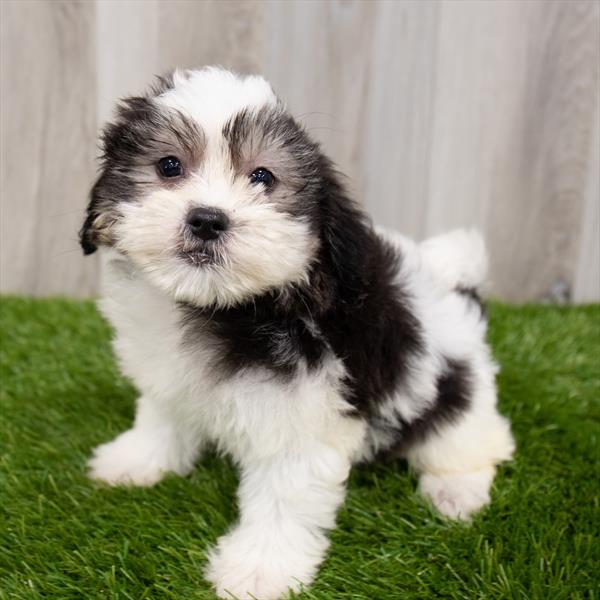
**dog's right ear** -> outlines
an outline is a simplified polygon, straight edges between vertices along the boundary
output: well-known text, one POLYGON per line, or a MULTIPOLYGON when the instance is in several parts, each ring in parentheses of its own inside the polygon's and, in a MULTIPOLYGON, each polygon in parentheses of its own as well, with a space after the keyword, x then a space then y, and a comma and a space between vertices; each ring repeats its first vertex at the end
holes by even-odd
POLYGON ((90 193, 90 200, 86 210, 86 216, 83 224, 79 232, 79 239, 84 255, 88 255, 93 253, 97 250, 99 241, 98 222, 100 215, 98 208, 100 204, 100 189, 102 184, 103 176, 101 176, 95 183, 90 193))
POLYGON ((83 250, 84 255, 88 255, 93 253, 98 249, 95 240, 93 224, 97 216, 88 210, 88 213, 82 227, 79 232, 80 244, 83 250))

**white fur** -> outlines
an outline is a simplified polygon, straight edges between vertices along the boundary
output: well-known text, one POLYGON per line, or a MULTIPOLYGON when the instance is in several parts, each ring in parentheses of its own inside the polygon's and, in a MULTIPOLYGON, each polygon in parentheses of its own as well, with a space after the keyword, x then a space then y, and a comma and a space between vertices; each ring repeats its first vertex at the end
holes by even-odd
MULTIPOLYGON (((301 584, 310 584, 329 545, 325 532, 335 525, 335 514, 345 495, 344 486, 351 464, 347 453, 334 446, 311 440, 298 454, 286 453, 243 469, 239 498, 242 513, 239 525, 221 540, 211 555, 206 575, 215 585, 218 594, 224 596, 229 592, 244 599, 250 593, 259 598, 278 598, 289 588, 297 591, 301 584)), ((353 436, 355 442, 360 441, 361 433, 359 427, 353 436)))
POLYGON ((420 251, 423 259, 435 273, 436 278, 450 289, 458 287, 479 289, 485 281, 488 264, 488 258, 483 239, 479 231, 461 229, 427 239, 420 244, 420 251))
POLYGON ((216 304, 226 306, 286 283, 297 283, 303 279, 316 249, 307 224, 282 213, 267 203, 252 203, 255 192, 249 194, 242 183, 228 183, 226 173, 204 173, 175 190, 155 190, 140 202, 128 204, 121 207, 122 218, 114 227, 119 246, 153 284, 176 299, 200 305, 216 304), (232 223, 220 262, 199 268, 186 262, 179 256, 176 242, 186 215, 191 208, 202 205, 227 210, 232 223))
POLYGON ((459 229, 429 238, 419 244, 397 232, 381 227, 377 227, 377 231, 381 237, 398 248, 404 254, 409 254, 412 258, 414 266, 421 266, 433 276, 437 285, 442 285, 447 290, 453 290, 457 287, 479 289, 485 284, 488 266, 488 257, 483 238, 478 230, 472 229, 459 229))
POLYGON ((174 76, 174 87, 161 95, 158 100, 165 105, 178 110, 200 123, 209 138, 218 139, 221 129, 231 116, 245 109, 254 109, 266 106, 276 106, 278 101, 269 83, 261 76, 251 76, 241 77, 231 72, 215 67, 208 67, 201 70, 187 71, 175 71, 174 76))
MULTIPOLYGON (((240 108, 276 103, 270 87, 260 78, 239 78, 218 69, 176 75, 174 89, 162 94, 161 101, 197 120, 210 137, 202 168, 180 187, 151 192, 142 201, 122 206, 123 217, 116 226, 117 250, 104 250, 104 296, 99 307, 115 328, 114 348, 123 372, 133 380, 140 391, 134 428, 96 449, 89 464, 91 477, 112 484, 153 485, 167 472, 189 473, 205 444, 211 443, 232 457, 241 469, 240 520, 210 554, 206 575, 221 597, 275 599, 312 582, 329 544, 325 533, 335 525, 335 514, 344 497, 344 485, 352 463, 369 458, 394 442, 384 433, 371 431, 362 420, 350 416, 342 394, 345 369, 340 359, 331 353, 316 372, 301 363, 293 380, 284 384, 262 369, 247 369, 225 379, 210 366, 214 350, 198 331, 193 349, 184 347, 176 301, 226 306, 284 283, 303 280, 316 251, 307 223, 276 211, 260 192, 235 179, 219 136, 223 124, 240 108), (210 205, 229 211, 233 224, 222 262, 199 270, 181 261, 173 250, 185 213, 195 205, 210 205)), ((391 424, 414 420, 436 400, 436 383, 447 359, 467 360, 475 372, 473 406, 455 423, 441 428, 406 453, 410 463, 420 474, 420 491, 447 516, 465 519, 488 502, 495 465, 511 456, 514 446, 507 423, 496 411, 495 366, 484 340, 485 330, 477 308, 454 291, 455 286, 478 286, 485 276, 485 252, 479 235, 472 232, 455 232, 418 244, 390 231, 380 234, 400 248, 403 258, 398 277, 424 330, 425 352, 413 358, 407 383, 381 403, 380 414, 391 424)))
POLYGON ((420 477, 419 488, 420 492, 433 503, 439 512, 444 516, 455 519, 467 520, 476 512, 489 503, 490 499, 490 490, 496 468, 489 466, 481 470, 437 475, 425 473, 420 477))

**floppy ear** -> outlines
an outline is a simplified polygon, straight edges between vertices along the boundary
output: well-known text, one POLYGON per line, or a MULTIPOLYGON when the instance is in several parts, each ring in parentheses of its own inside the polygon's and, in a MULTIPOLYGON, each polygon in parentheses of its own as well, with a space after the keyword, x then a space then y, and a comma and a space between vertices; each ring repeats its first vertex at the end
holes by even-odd
POLYGON ((321 260, 330 266, 338 287, 338 293, 349 303, 360 302, 374 266, 370 262, 375 254, 374 241, 371 228, 365 215, 348 196, 340 180, 339 176, 332 167, 328 160, 324 160, 324 170, 322 197, 322 238, 324 255, 321 260))
POLYGON ((83 224, 79 232, 79 236, 80 244, 83 250, 84 255, 88 255, 93 253, 97 250, 99 241, 98 220, 101 213, 99 206, 101 202, 101 195, 100 191, 102 187, 105 174, 103 173, 95 183, 90 193, 90 200, 86 210, 86 216, 83 224))
POLYGON ((84 255, 88 255, 94 253, 97 249, 97 245, 95 241, 95 236, 93 228, 93 224, 97 216, 88 210, 88 213, 82 227, 79 232, 80 244, 83 250, 84 255))

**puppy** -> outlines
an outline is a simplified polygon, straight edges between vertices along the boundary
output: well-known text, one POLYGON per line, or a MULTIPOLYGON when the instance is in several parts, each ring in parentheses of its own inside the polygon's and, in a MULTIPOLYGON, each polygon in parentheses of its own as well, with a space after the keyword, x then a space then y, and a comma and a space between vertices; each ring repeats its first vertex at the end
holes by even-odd
POLYGON ((495 365, 485 341, 486 321, 477 291, 485 276, 486 260, 482 239, 474 232, 458 231, 417 244, 397 234, 373 229, 360 209, 348 197, 333 166, 260 76, 242 77, 214 67, 162 77, 146 96, 124 99, 104 133, 102 171, 93 188, 80 240, 85 254, 101 249, 105 264, 102 311, 115 328, 114 348, 123 372, 140 391, 133 428, 95 450, 89 464, 91 477, 112 484, 153 485, 170 472, 187 475, 207 444, 231 456, 241 471, 239 523, 210 552, 206 574, 221 597, 275 599, 312 582, 324 557, 351 465, 390 451, 404 457, 419 475, 420 492, 444 515, 465 520, 487 503, 497 463, 511 458, 514 446, 508 423, 496 410, 495 365))

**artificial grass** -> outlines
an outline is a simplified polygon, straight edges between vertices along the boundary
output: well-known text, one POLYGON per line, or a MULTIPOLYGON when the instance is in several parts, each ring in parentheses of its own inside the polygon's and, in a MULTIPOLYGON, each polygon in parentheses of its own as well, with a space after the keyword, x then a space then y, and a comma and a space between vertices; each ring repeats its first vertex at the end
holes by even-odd
MULTIPOLYGON (((600 306, 565 308, 533 306, 513 307, 491 304, 490 338, 502 369, 499 380, 501 410, 511 417, 518 445, 515 461, 502 467, 494 487, 493 503, 468 526, 442 520, 415 492, 416 478, 399 462, 360 466, 352 472, 347 501, 340 511, 329 554, 313 587, 297 597, 305 599, 406 599, 461 598, 600 599, 600 306)), ((237 477, 230 463, 213 455, 205 459, 188 479, 171 476, 152 489, 116 489, 94 484, 85 478, 85 462, 93 446, 108 440, 131 424, 136 391, 119 374, 109 347, 110 331, 90 302, 4 298, 0 304, 1 347, 2 471, 1 507, 4 531, 0 539, 0 598, 121 599, 207 599, 215 597, 201 575, 206 551, 236 518, 235 495, 237 477)))

